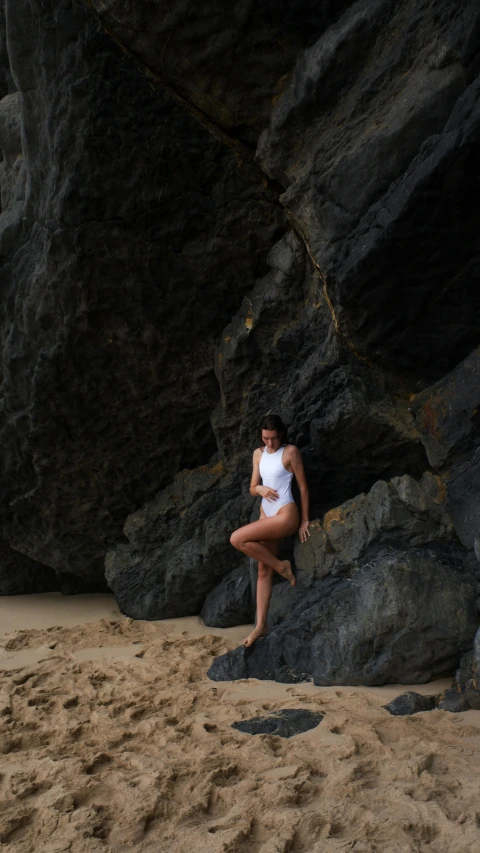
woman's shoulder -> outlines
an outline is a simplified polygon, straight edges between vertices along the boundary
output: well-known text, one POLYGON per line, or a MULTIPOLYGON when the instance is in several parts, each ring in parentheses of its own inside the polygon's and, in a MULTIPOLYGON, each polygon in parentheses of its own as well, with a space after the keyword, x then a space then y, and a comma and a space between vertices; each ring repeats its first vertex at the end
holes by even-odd
POLYGON ((284 453, 286 453, 288 457, 289 456, 295 456, 300 455, 300 451, 299 451, 297 446, 292 444, 287 444, 284 449, 284 453))
POLYGON ((258 449, 257 447, 253 453, 253 457, 254 461, 258 461, 261 458, 262 454, 263 448, 259 447, 258 449))

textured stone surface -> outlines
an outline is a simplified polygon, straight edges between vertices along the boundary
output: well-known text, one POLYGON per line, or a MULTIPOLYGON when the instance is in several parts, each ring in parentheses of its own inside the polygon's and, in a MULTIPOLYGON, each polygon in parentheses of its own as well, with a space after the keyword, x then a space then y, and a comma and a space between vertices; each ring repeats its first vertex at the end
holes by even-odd
POLYGON ((476 248, 478 216, 472 173, 478 174, 476 164, 480 134, 480 82, 478 78, 479 10, 474 0, 455 7, 447 0, 436 2, 434 15, 429 0, 395 3, 376 0, 353 3, 342 18, 311 47, 299 55, 291 83, 273 109, 270 126, 259 142, 259 160, 266 172, 287 187, 281 199, 297 221, 326 286, 341 334, 358 350, 372 358, 426 377, 440 377, 479 342, 478 299, 479 256, 476 248))
POLYGON ((241 446, 255 448, 258 413, 276 409, 289 427, 290 440, 299 446, 303 454, 312 497, 311 514, 313 518, 362 489, 369 489, 379 477, 387 478, 406 472, 417 476, 426 468, 426 458, 401 384, 394 376, 389 378, 353 359, 349 350, 336 335, 329 305, 318 277, 297 234, 291 232, 271 249, 268 259, 271 269, 255 286, 223 333, 217 356, 216 370, 221 390, 221 402, 214 414, 212 422, 219 448, 225 458, 231 459, 241 446))
POLYGON ((4 541, 0 539, 0 595, 16 595, 56 591, 60 589, 61 584, 54 570, 37 562, 14 550, 4 541))
POLYGON ((422 683, 455 667, 461 654, 471 646, 479 621, 474 605, 475 576, 466 572, 459 554, 446 547, 403 551, 386 548, 362 563, 352 578, 325 578, 315 583, 277 629, 248 649, 240 649, 215 659, 208 674, 215 680, 250 677, 269 678, 290 683, 313 678, 315 684, 381 684, 398 681, 405 683, 422 683))
POLYGON ((7 1, 10 64, 20 94, 27 189, 22 233, 3 260, 2 275, 11 297, 3 299, 0 326, 4 378, 0 428, 4 457, 3 524, 5 537, 18 549, 58 569, 101 579, 106 547, 120 538, 125 517, 167 484, 180 469, 204 464, 216 449, 209 418, 218 400, 213 354, 220 332, 265 266, 266 254, 285 226, 276 195, 265 184, 258 168, 228 147, 162 87, 154 87, 103 30, 86 4, 69 0, 26 0, 20 4, 7 1))
POLYGON ((267 716, 254 718, 238 722, 232 724, 232 727, 242 732, 254 735, 261 734, 266 734, 289 738, 302 733, 318 726, 323 719, 324 715, 318 712, 313 712, 306 709, 283 709, 267 716))
POLYGON ((301 0, 271 4, 268 0, 252 3, 247 0, 234 0, 230 3, 212 2, 207 6, 188 0, 178 0, 174 4, 162 2, 140 3, 129 0, 92 0, 91 4, 109 31, 156 75, 207 115, 223 129, 251 144, 255 144, 260 130, 267 124, 273 100, 283 89, 299 50, 309 45, 349 6, 350 0, 328 0, 319 5, 315 0, 301 0))
POLYGON ((130 544, 120 544, 106 555, 106 579, 124 613, 138 619, 159 619, 199 613, 206 596, 231 569, 245 561, 242 555, 230 546, 229 535, 237 520, 247 522, 250 511, 250 501, 242 492, 238 479, 222 479, 223 467, 221 461, 215 465, 180 472, 171 485, 157 495, 155 499, 127 518, 123 531, 130 544))
MULTIPOLYGON (((458 703, 465 705, 458 710, 465 710, 469 708, 480 709, 480 628, 475 637, 473 644, 473 649, 465 654, 461 659, 459 668, 456 673, 455 684, 446 700, 451 698, 456 693, 459 698, 458 703)), ((448 706, 446 710, 452 710, 448 706)))
POLYGON ((440 381, 416 396, 411 405, 422 442, 425 446, 430 464, 435 467, 441 467, 447 460, 454 447, 457 455, 469 449, 473 443, 479 444, 480 438, 480 385, 478 381, 480 366, 480 349, 475 349, 470 355, 440 381))
POLYGON ((383 707, 393 715, 399 715, 403 716, 431 710, 435 708, 436 702, 435 696, 424 696, 413 691, 409 691, 400 695, 383 707))
POLYGON ((207 595, 200 614, 205 625, 224 628, 230 627, 244 623, 254 622, 255 612, 251 578, 243 565, 231 572, 207 595))
POLYGON ((464 692, 459 689, 457 685, 453 687, 449 688, 437 697, 437 706, 439 709, 454 713, 464 712, 470 708, 464 692))
POLYGON ((351 575, 358 566, 358 561, 365 555, 373 556, 386 545, 405 548, 425 545, 435 541, 455 542, 456 538, 451 520, 445 509, 446 487, 444 479, 428 472, 418 481, 407 475, 393 479, 389 482, 378 481, 367 494, 362 494, 327 512, 322 520, 314 520, 310 527, 311 536, 305 543, 295 542, 294 561, 297 583, 294 590, 286 590, 283 585, 274 588, 269 613, 269 625, 273 627, 279 625, 308 589, 325 576, 351 575))

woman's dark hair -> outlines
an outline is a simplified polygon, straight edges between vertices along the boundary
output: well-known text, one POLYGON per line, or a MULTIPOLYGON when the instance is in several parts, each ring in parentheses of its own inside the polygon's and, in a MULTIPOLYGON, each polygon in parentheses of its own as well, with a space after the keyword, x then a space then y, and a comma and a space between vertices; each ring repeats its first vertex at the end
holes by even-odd
POLYGON ((288 442, 287 430, 280 417, 274 414, 266 414, 261 420, 258 427, 258 438, 260 446, 263 446, 262 434, 262 430, 276 430, 282 446, 289 443, 288 442))

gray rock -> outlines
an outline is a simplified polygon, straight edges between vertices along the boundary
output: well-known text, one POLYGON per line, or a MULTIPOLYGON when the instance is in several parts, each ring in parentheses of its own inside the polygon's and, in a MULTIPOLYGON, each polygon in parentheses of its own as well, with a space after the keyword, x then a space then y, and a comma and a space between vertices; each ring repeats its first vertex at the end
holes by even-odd
POLYGON ((260 138, 257 157, 267 173, 286 187, 282 200, 296 222, 322 276, 339 331, 353 352, 424 378, 439 378, 478 344, 479 326, 476 283, 480 271, 475 249, 476 235, 466 203, 476 204, 470 174, 477 173, 476 154, 479 138, 480 83, 477 70, 466 73, 477 51, 478 8, 474 0, 454 9, 448 0, 437 0, 433 17, 428 0, 420 0, 413 10, 406 2, 390 3, 379 0, 352 3, 343 16, 312 46, 300 54, 289 86, 275 103, 269 128, 260 138), (440 276, 432 274, 432 258, 435 269, 441 270, 440 276))
POLYGON ((426 545, 433 541, 456 542, 451 520, 445 509, 446 488, 442 478, 427 472, 418 482, 408 475, 392 479, 390 482, 378 481, 367 494, 361 494, 326 513, 322 521, 316 520, 310 524, 310 537, 305 544, 295 540, 294 559, 297 584, 294 591, 288 592, 284 589, 274 589, 269 614, 269 625, 273 627, 281 623, 288 615, 293 606, 299 602, 304 592, 318 580, 330 574, 334 576, 351 575, 356 569, 358 562, 367 552, 373 554, 385 545, 409 547, 426 545))
POLYGON ((130 544, 120 543, 106 555, 105 575, 119 605, 124 613, 137 619, 159 619, 199 613, 208 593, 235 568, 245 564, 245 558, 230 545, 229 538, 231 531, 242 523, 248 523, 252 500, 246 493, 242 494, 239 478, 225 478, 222 463, 217 462, 212 465, 180 472, 169 486, 158 494, 155 499, 127 518, 123 531, 130 544))
POLYGON ((459 713, 468 710, 470 707, 465 695, 458 687, 454 686, 454 687, 449 688, 437 697, 437 708, 453 713, 459 713))
POLYGON ((272 101, 283 89, 299 50, 310 44, 338 17, 351 0, 328 0, 320 5, 313 0, 298 0, 294 3, 277 3, 273 5, 267 0, 261 0, 253 6, 244 0, 234 0, 230 3, 212 2, 207 9, 192 0, 183 0, 168 11, 160 5, 138 3, 133 6, 118 0, 112 0, 107 4, 99 0, 92 0, 92 5, 108 29, 120 43, 146 64, 152 76, 156 74, 224 130, 255 145, 260 131, 268 122, 272 101))
MULTIPOLYGON (((454 538, 453 525, 445 509, 445 487, 442 479, 427 472, 418 483, 410 475, 394 478, 390 482, 378 481, 367 495, 361 494, 341 506, 329 511, 323 519, 323 528, 335 555, 335 561, 350 563, 360 557, 372 543, 376 544, 394 542, 417 546, 442 539, 450 540, 454 538)), ((297 546, 297 554, 302 552, 301 546, 297 546)))
POLYGON ((9 94, 0 107, 0 138, 5 147, 2 186, 9 180, 9 204, 1 237, 6 255, 0 259, 2 383, 0 434, 4 454, 3 499, 0 508, 4 536, 17 549, 50 566, 102 584, 105 552, 122 539, 124 519, 168 484, 179 470, 205 465, 217 448, 209 419, 220 398, 214 371, 214 352, 220 334, 257 278, 267 272, 266 256, 286 228, 285 215, 272 188, 248 151, 214 135, 206 121, 162 85, 154 85, 106 32, 88 4, 63 0, 27 0, 26 5, 7 0, 8 57, 19 94, 9 94), (22 152, 14 185, 15 155, 18 144, 17 103, 21 105, 22 152), (18 219, 14 199, 24 185, 22 231, 12 233, 18 219))
POLYGON ((423 683, 455 666, 462 653, 470 647, 479 624, 472 597, 476 579, 464 569, 460 553, 440 544, 435 547, 403 551, 387 548, 360 562, 358 571, 350 578, 325 578, 316 582, 298 604, 275 630, 248 650, 239 650, 215 659, 208 675, 215 680, 246 677, 269 678, 289 682, 312 679, 317 685, 347 684, 423 683))
POLYGON ((5 540, 0 540, 0 595, 5 596, 47 592, 60 590, 61 583, 55 572, 50 567, 45 566, 14 550, 5 540))
POLYGON ((474 642, 471 657, 471 663, 470 676, 464 683, 465 697, 471 709, 480 709, 480 629, 478 630, 474 642))
POLYGON ((431 710, 435 708, 436 704, 436 696, 424 696, 413 691, 409 691, 400 695, 383 707, 388 710, 390 714, 403 716, 431 710))
POLYGON ((260 734, 275 735, 280 737, 289 738, 302 733, 318 726, 323 719, 324 714, 317 712, 313 712, 307 709, 283 709, 264 717, 258 717, 233 723, 232 727, 242 732, 254 735, 260 734))
MULTIPOLYGON (((415 397, 411 404, 419 433, 426 450, 430 464, 438 468, 448 460, 454 448, 458 455, 480 440, 479 420, 477 415, 480 404, 480 390, 478 380, 478 374, 480 366, 480 349, 477 348, 453 370, 436 383, 415 397)), ((474 532, 480 533, 480 528, 475 528, 474 532)))
MULTIPOLYGON (((2 492, 0 533, 17 551, 56 570, 62 589, 103 588, 105 572, 124 612, 144 618, 198 613, 215 586, 246 561, 229 547, 230 531, 252 517, 247 487, 257 419, 268 409, 281 413, 305 459, 313 516, 312 542, 295 549, 297 588, 276 584, 270 613, 272 635, 234 657, 240 671, 274 672, 284 681, 305 678, 395 680, 402 674, 424 679, 472 646, 465 638, 478 590, 470 593, 479 569, 477 358, 480 325, 477 194, 480 93, 477 2, 430 1, 342 0, 209 4, 180 0, 172 7, 139 1, 6 0, 0 10, 0 294, 2 492), (452 550, 452 519, 464 550, 452 550), (443 477, 427 474, 428 455, 443 477)), ((234 614, 235 586, 219 609, 234 614)), ((475 701, 473 671, 464 679, 475 701)))
POLYGON ((252 586, 249 573, 244 565, 231 572, 207 595, 200 614, 206 626, 226 628, 245 623, 253 622, 255 615, 255 607, 252 592, 252 586))
POLYGON ((448 507, 458 536, 463 545, 475 552, 478 561, 478 550, 475 546, 480 534, 480 447, 476 447, 468 453, 462 455, 453 463, 448 484, 448 507))

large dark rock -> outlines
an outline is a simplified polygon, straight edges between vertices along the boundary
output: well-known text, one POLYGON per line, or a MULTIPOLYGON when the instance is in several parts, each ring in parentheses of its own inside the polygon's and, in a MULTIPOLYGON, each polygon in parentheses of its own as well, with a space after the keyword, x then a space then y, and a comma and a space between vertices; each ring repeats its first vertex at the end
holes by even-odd
POLYGON ((281 623, 288 615, 293 605, 298 603, 305 591, 325 576, 352 575, 363 556, 373 554, 386 545, 405 548, 427 545, 432 542, 455 542, 456 538, 451 520, 445 508, 446 492, 444 479, 426 472, 418 482, 408 475, 392 479, 390 482, 378 481, 367 494, 361 494, 326 513, 322 521, 314 520, 310 526, 310 536, 304 544, 296 539, 294 551, 294 563, 297 583, 294 590, 287 590, 284 585, 274 588, 269 613, 269 625, 273 627, 281 623))
POLYGON ((221 391, 221 401, 214 414, 212 422, 219 448, 225 459, 231 459, 241 446, 255 448, 258 416, 268 410, 277 410, 289 426, 290 440, 302 449, 312 498, 311 513, 313 518, 362 489, 369 489, 379 477, 389 478, 407 472, 415 476, 425 470, 427 460, 401 383, 393 377, 388 380, 380 373, 355 360, 336 333, 329 303, 316 273, 297 234, 291 231, 271 249, 268 259, 271 271, 257 283, 223 333, 217 354, 216 369, 221 391))
POLYGON ((226 628, 245 623, 253 622, 255 615, 254 598, 250 574, 243 564, 231 572, 207 595, 201 611, 201 616, 206 626, 226 628))
POLYGON ((421 377, 440 377, 478 344, 480 329, 478 293, 480 263, 476 249, 479 220, 474 175, 478 175, 478 146, 480 141, 479 16, 477 0, 454 6, 449 0, 437 0, 433 14, 430 0, 391 2, 383 0, 353 3, 338 22, 299 56, 291 83, 274 105, 269 129, 261 137, 257 156, 266 172, 287 188, 281 199, 296 221, 323 280, 335 316, 338 331, 358 353, 421 377))
POLYGON ((0 595, 16 595, 57 591, 61 588, 61 583, 54 570, 35 561, 11 548, 4 540, 0 540, 0 595))
POLYGON ((480 562, 480 384, 478 380, 480 365, 480 350, 476 349, 450 373, 432 386, 415 397, 411 404, 418 430, 432 466, 445 469, 447 473, 448 508, 459 539, 466 548, 475 551, 480 562))
POLYGON ((107 580, 123 612, 137 619, 159 619, 199 613, 206 596, 231 569, 245 562, 244 557, 230 545, 229 536, 234 527, 247 522, 251 506, 251 499, 243 493, 238 478, 221 478, 224 472, 222 463, 180 472, 169 487, 159 493, 156 498, 128 517, 123 530, 130 544, 120 544, 107 554, 105 571, 107 580))
POLYGON ((101 582, 105 550, 120 538, 125 517, 149 499, 181 469, 205 464, 217 449, 209 418, 219 399, 213 356, 220 332, 266 266, 266 255, 285 227, 284 214, 258 167, 213 135, 205 125, 163 87, 152 85, 105 32, 88 5, 78 0, 27 0, 20 4, 7 0, 8 50, 11 69, 19 91, 0 106, 0 137, 4 151, 2 187, 9 181, 2 246, 0 338, 3 357, 0 433, 4 456, 2 511, 4 537, 17 549, 46 564, 101 582), (18 149, 18 102, 21 106, 22 153, 18 149))
POLYGON ((107 5, 101 0, 91 0, 91 4, 110 33, 139 60, 147 66, 150 74, 170 86, 198 111, 200 110, 221 128, 251 144, 256 144, 259 132, 268 122, 273 101, 284 88, 299 51, 313 42, 333 22, 353 0, 325 0, 320 4, 314 0, 297 0, 293 2, 262 0, 253 4, 245 0, 233 0, 229 4, 216 0, 206 6, 190 0, 177 1, 174 5, 163 2, 134 4, 125 0, 111 0, 107 5))
POLYGON ((348 684, 422 683, 455 667, 461 654, 471 646, 479 621, 474 604, 475 577, 465 569, 460 554, 446 546, 402 551, 387 547, 371 558, 360 562, 358 571, 350 578, 325 578, 315 583, 280 626, 249 649, 240 649, 215 659, 208 674, 215 680, 250 677, 269 678, 289 682, 312 678, 317 685, 348 684))

